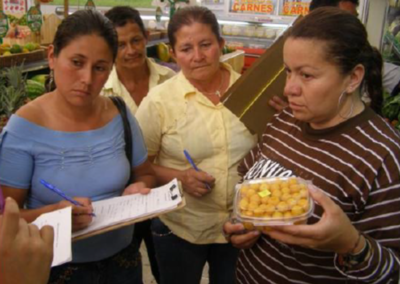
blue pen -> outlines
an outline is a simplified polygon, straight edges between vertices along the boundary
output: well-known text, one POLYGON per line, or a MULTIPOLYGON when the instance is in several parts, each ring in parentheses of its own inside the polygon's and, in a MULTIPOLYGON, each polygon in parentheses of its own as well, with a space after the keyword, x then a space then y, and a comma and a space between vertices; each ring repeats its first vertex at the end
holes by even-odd
POLYGON ((4 197, 1 186, 0 188, 0 214, 3 214, 5 207, 5 202, 4 197))
MULTIPOLYGON (((200 172, 200 170, 196 165, 190 155, 186 150, 184 150, 184 154, 186 158, 193 168, 198 172, 200 172)), ((208 183, 205 183, 206 186, 208 190, 211 190, 211 188, 208 183)))
MULTIPOLYGON (((54 186, 55 185, 50 184, 42 179, 40 179, 40 183, 44 185, 44 186, 60 196, 64 199, 77 206, 83 206, 82 204, 66 195, 63 191, 54 186)), ((92 213, 88 215, 90 215, 95 217, 96 215, 93 213, 92 213)))

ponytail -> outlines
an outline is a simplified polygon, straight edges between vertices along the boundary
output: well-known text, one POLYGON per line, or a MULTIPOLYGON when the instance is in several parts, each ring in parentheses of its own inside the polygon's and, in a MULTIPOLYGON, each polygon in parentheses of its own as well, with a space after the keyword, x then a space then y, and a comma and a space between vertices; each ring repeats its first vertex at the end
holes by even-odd
POLYGON ((379 51, 374 47, 370 47, 369 50, 370 55, 368 60, 364 63, 366 71, 364 81, 364 91, 367 91, 371 100, 371 104, 370 106, 377 114, 381 114, 382 103, 383 99, 382 73, 383 62, 382 57, 379 51))

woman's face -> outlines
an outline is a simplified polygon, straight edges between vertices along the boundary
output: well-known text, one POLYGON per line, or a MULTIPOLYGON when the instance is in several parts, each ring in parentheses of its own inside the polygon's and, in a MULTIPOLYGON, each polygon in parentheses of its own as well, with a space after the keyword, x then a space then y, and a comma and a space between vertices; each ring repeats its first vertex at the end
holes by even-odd
POLYGON ((115 27, 118 35, 118 52, 116 62, 117 66, 129 69, 136 68, 140 68, 145 64, 146 54, 146 48, 147 40, 145 36, 139 27, 136 23, 128 22, 127 24, 121 27, 115 27))
MULTIPOLYGON (((284 48, 284 62, 286 69, 287 77, 284 92, 288 99, 291 108, 295 117, 302 121, 309 122, 313 128, 320 129, 333 126, 343 121, 339 113, 347 113, 339 108, 339 98, 344 91, 351 93, 355 90, 351 74, 345 76, 341 74, 339 68, 331 62, 327 61, 325 51, 326 45, 323 41, 302 39, 289 38, 285 43, 284 48)), ((343 101, 348 99, 348 95, 343 95, 343 101)), ((346 105, 341 103, 340 106, 346 105)))
POLYGON ((206 81, 213 77, 219 69, 220 63, 219 61, 222 48, 223 48, 224 42, 219 42, 216 36, 212 31, 210 26, 205 24, 195 22, 190 25, 182 26, 175 34, 176 42, 174 47, 173 56, 187 79, 198 81, 206 81))
POLYGON ((107 80, 113 65, 113 58, 111 49, 103 38, 97 35, 93 34, 80 36, 72 40, 68 45, 63 48, 56 57, 53 46, 49 48, 49 67, 54 70, 54 77, 57 88, 56 91, 59 93, 70 103, 77 106, 83 106, 92 103, 98 96, 103 86, 107 80))

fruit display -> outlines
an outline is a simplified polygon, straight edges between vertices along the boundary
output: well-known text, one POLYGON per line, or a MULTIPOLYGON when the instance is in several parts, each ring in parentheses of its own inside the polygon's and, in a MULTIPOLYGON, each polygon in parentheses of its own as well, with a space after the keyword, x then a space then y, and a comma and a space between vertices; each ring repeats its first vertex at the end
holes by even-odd
POLYGON ((166 43, 162 42, 158 44, 157 45, 157 55, 160 60, 164 62, 169 62, 171 58, 170 56, 169 47, 166 43))
POLYGON ((27 97, 31 100, 32 100, 45 93, 46 92, 45 85, 46 84, 33 80, 27 80, 26 83, 26 91, 27 97))
POLYGON ((398 130, 400 130, 400 122, 399 124, 400 118, 400 92, 398 95, 394 96, 390 96, 390 94, 386 93, 384 93, 384 98, 382 110, 382 114, 385 119, 394 127, 398 130))
POLYGON ((288 225, 305 223, 308 218, 312 213, 314 208, 314 204, 309 194, 308 187, 310 182, 304 180, 299 178, 273 178, 271 179, 260 179, 247 181, 242 184, 237 186, 237 190, 234 204, 236 216, 244 225, 247 230, 251 230, 255 229, 263 231, 269 230, 269 227, 277 225, 288 225))
POLYGON ((45 85, 45 81, 48 76, 47 74, 37 75, 29 79, 23 73, 23 66, 12 66, 10 67, 1 69, 0 76, 0 131, 6 124, 10 116, 14 113, 23 105, 29 101, 34 99, 46 92, 45 85))
POLYGON ((22 66, 13 66, 9 68, 2 68, 0 75, 0 120, 3 125, 0 125, 0 129, 4 126, 10 116, 20 107, 26 102, 27 97, 25 89, 26 81, 26 76, 23 75, 22 70, 22 66))
POLYGON ((236 51, 236 48, 231 46, 225 45, 224 46, 222 50, 223 55, 224 54, 228 54, 233 52, 236 51))
POLYGON ((4 43, 0 45, 0 56, 9 56, 14 54, 27 53, 40 49, 40 45, 36 43, 29 42, 24 45, 14 44, 11 45, 7 43, 4 43))

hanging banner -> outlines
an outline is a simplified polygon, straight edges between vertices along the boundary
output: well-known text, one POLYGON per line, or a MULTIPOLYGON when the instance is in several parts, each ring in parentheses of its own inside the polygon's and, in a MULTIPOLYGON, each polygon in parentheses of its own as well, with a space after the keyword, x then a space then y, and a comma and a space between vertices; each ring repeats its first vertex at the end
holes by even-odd
POLYGON ((18 14, 25 13, 26 11, 26 4, 25 0, 0 0, 1 1, 3 1, 3 11, 7 13, 14 14, 18 14))
POLYGON ((0 11, 0 38, 4 38, 7 33, 9 29, 8 20, 8 18, 6 14, 2 11, 0 11))
POLYGON ((311 0, 282 0, 281 3, 279 10, 279 15, 286 16, 290 16, 307 15, 309 12, 309 8, 311 0))
POLYGON ((274 15, 276 11, 277 7, 277 0, 229 0, 224 3, 226 3, 225 7, 227 11, 225 11, 229 14, 237 15, 244 14, 257 16, 268 15, 274 15))
POLYGON ((27 13, 27 23, 29 28, 34 32, 39 32, 43 23, 42 14, 40 10, 37 6, 32 6, 27 13))

